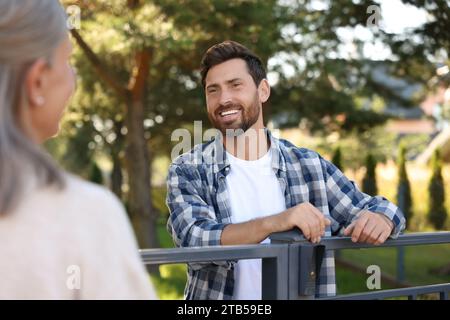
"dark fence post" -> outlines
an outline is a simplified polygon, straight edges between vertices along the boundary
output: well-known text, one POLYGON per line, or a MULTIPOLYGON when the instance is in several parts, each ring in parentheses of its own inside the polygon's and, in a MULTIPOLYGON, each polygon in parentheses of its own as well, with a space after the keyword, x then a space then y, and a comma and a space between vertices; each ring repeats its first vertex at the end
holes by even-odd
POLYGON ((289 258, 288 254, 289 249, 287 244, 283 249, 279 249, 280 251, 277 258, 262 258, 262 300, 288 300, 288 286, 289 280, 288 276, 289 258))
POLYGON ((270 236, 272 243, 281 243, 288 244, 289 254, 288 291, 288 299, 293 300, 315 299, 316 287, 316 281, 319 276, 320 269, 325 252, 325 246, 312 244, 306 241, 301 232, 297 230, 291 230, 291 231, 276 233, 270 236))
POLYGON ((397 247, 397 272, 396 277, 397 275, 397 280, 399 283, 403 283, 405 280, 405 269, 404 265, 405 253, 405 248, 403 247, 397 247))
MULTIPOLYGON (((405 253, 405 249, 403 246, 399 246, 398 248, 397 246, 397 274, 396 272, 397 280, 398 282, 403 283, 405 280, 405 269, 404 265, 405 253)), ((398 202, 398 206, 402 212, 405 212, 406 203, 406 197, 405 193, 406 191, 404 185, 402 185, 399 191, 398 202)))

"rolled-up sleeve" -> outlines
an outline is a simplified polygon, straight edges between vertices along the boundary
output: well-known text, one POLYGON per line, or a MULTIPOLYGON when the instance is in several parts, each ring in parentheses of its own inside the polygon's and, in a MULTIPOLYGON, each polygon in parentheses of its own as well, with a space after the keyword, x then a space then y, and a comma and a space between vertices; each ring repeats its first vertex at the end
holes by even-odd
POLYGON ((178 164, 172 164, 169 170, 167 181, 167 197, 166 202, 170 212, 170 216, 168 222, 168 230, 171 234, 176 245, 180 247, 199 247, 220 245, 221 234, 227 224, 219 223, 216 218, 213 208, 209 206, 201 196, 202 190, 202 184, 199 176, 195 169, 178 164))
POLYGON ((360 191, 357 187, 354 182, 351 181, 335 166, 321 157, 322 166, 325 176, 328 204, 331 216, 339 225, 336 229, 347 226, 357 218, 360 212, 367 210, 376 213, 384 215, 393 222, 394 228, 390 237, 395 239, 405 228, 405 216, 397 206, 382 196, 370 196, 360 191))

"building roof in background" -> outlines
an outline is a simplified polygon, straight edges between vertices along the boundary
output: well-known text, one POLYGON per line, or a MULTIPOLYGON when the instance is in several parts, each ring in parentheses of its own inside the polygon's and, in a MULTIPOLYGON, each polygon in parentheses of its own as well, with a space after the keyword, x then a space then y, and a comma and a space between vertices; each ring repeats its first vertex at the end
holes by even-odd
POLYGON ((389 132, 393 132, 399 134, 433 134, 436 130, 434 121, 427 119, 403 119, 401 120, 395 120, 388 122, 386 129, 389 132))
POLYGON ((401 100, 413 100, 420 92, 424 87, 420 84, 411 82, 406 79, 404 79, 393 76, 389 69, 390 69, 389 62, 378 62, 372 67, 371 74, 372 80, 376 83, 390 90, 396 98, 387 99, 384 112, 388 115, 405 119, 421 119, 425 114, 420 105, 414 106, 408 106, 407 103, 401 100))

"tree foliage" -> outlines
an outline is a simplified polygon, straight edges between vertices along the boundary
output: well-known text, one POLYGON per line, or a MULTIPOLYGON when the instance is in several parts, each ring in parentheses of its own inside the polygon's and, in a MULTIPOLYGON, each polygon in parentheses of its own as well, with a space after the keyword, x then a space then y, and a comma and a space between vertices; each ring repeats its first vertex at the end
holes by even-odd
MULTIPOLYGON (((173 130, 183 127, 191 129, 193 120, 200 120, 207 124, 203 89, 200 83, 199 70, 200 59, 209 46, 227 39, 239 41, 259 55, 267 65, 270 76, 274 79, 271 100, 264 106, 265 119, 281 127, 304 125, 307 129, 328 132, 352 132, 360 136, 375 126, 384 122, 387 118, 370 100, 396 97, 395 92, 372 80, 371 61, 361 53, 364 43, 355 40, 356 55, 344 58, 339 50, 345 44, 339 32, 343 29, 365 28, 369 16, 367 9, 374 1, 325 1, 321 8, 316 0, 293 0, 289 1, 267 0, 132 0, 62 0, 65 5, 76 4, 81 10, 81 30, 71 30, 76 43, 74 62, 79 76, 78 89, 65 120, 63 133, 59 139, 59 147, 52 144, 51 149, 56 150, 65 167, 88 176, 92 157, 108 156, 114 168, 113 185, 116 193, 129 203, 130 213, 136 227, 142 225, 138 234, 141 246, 156 246, 155 242, 148 239, 148 227, 157 222, 150 198, 151 179, 150 162, 158 155, 168 155, 175 141, 170 140, 173 130), (130 186, 128 194, 122 195, 122 180, 130 186)), ((436 19, 413 32, 416 37, 392 35, 379 30, 371 31, 394 52, 390 64, 397 75, 410 77, 425 83, 434 72, 434 66, 428 57, 438 57, 441 51, 449 50, 448 21, 447 8, 439 3, 433 6, 426 1, 403 1, 425 9, 436 19)))

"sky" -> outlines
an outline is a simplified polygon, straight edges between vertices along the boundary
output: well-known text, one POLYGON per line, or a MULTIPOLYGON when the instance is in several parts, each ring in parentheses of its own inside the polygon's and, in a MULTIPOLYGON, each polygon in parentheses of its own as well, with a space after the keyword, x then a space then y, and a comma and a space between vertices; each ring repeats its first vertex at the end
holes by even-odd
MULTIPOLYGON (((427 22, 428 17, 426 11, 417 8, 411 5, 406 5, 400 0, 378 0, 379 6, 380 19, 375 27, 379 27, 386 32, 400 34, 410 29, 414 29, 427 22)), ((350 58, 356 54, 356 48, 352 41, 356 39, 367 41, 363 51, 364 56, 373 60, 385 60, 391 57, 391 52, 382 42, 374 39, 370 27, 359 26, 355 29, 347 28, 340 28, 338 34, 344 42, 339 48, 337 54, 330 54, 336 58, 350 58)), ((294 68, 283 62, 287 57, 282 54, 269 59, 269 66, 281 64, 284 72, 287 76, 295 74, 294 68)), ((313 9, 322 10, 326 10, 327 6, 323 0, 318 0, 312 3, 313 9)), ((278 77, 275 73, 268 73, 269 81, 273 86, 277 81, 278 77)), ((299 65, 305 64, 301 57, 298 57, 299 65)), ((280 0, 288 3, 291 0, 280 0)), ((374 12, 372 11, 368 15, 368 17, 374 12)))
POLYGON ((384 23, 384 29, 389 32, 397 33, 401 33, 406 29, 419 26, 427 21, 427 13, 423 10, 421 10, 413 6, 404 4, 399 0, 382 0, 378 2, 380 2, 382 22, 384 23))
MULTIPOLYGON (((390 57, 391 53, 380 41, 374 40, 370 28, 379 28, 386 32, 391 33, 400 34, 404 32, 418 27, 427 22, 428 17, 426 11, 417 8, 411 5, 404 5, 401 0, 379 0, 380 6, 380 19, 375 27, 365 27, 359 26, 354 30, 341 28, 338 33, 341 38, 347 43, 340 48, 340 55, 343 57, 350 57, 355 54, 355 48, 351 41, 354 39, 364 40, 374 42, 366 44, 364 51, 365 56, 374 60, 384 60, 390 57)), ((373 11, 367 15, 370 16, 373 11)))

